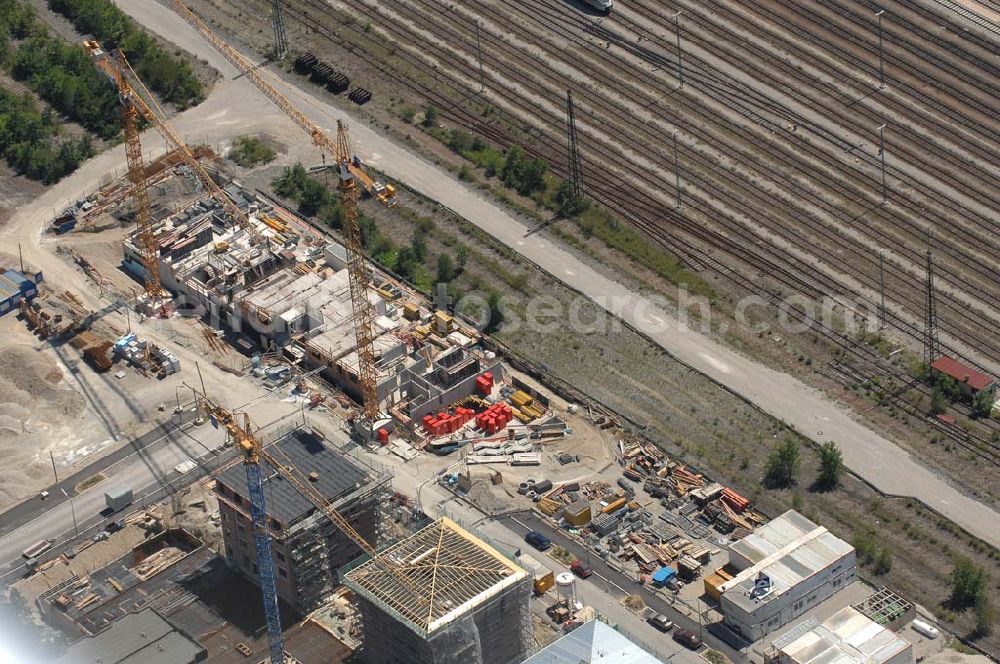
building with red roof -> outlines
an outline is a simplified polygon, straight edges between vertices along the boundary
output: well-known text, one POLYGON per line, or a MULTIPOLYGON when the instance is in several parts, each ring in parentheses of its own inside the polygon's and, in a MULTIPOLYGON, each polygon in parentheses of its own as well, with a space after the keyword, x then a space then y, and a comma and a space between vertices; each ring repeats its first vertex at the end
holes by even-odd
POLYGON ((963 389, 971 394, 975 394, 982 391, 989 391, 996 388, 996 379, 965 365, 950 357, 942 356, 931 364, 931 369, 938 375, 944 375, 953 378, 963 389))

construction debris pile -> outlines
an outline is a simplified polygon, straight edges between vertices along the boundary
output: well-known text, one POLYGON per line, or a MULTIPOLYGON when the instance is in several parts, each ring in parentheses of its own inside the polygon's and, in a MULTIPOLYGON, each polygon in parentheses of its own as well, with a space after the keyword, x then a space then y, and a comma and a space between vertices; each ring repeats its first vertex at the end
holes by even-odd
POLYGON ((710 481, 694 469, 670 459, 650 442, 636 438, 619 444, 623 473, 615 485, 599 481, 585 483, 571 482, 552 487, 550 483, 533 485, 526 494, 535 501, 540 511, 582 538, 598 555, 634 566, 641 579, 659 586, 673 586, 675 577, 689 581, 701 576, 703 567, 711 562, 712 548, 704 541, 725 536, 732 540, 743 538, 766 519, 750 508, 748 500, 731 489, 710 481))
POLYGON ((169 350, 160 347, 130 332, 119 339, 114 344, 114 351, 115 355, 123 358, 145 375, 155 375, 161 378, 180 371, 180 362, 177 356, 169 350))

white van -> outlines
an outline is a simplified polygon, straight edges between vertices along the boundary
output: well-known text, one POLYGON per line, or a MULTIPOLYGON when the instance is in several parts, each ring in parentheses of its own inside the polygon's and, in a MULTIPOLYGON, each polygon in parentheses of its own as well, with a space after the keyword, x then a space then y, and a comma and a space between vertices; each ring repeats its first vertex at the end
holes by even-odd
POLYGON ((588 5, 602 12, 606 15, 610 13, 613 7, 613 0, 582 0, 588 5))

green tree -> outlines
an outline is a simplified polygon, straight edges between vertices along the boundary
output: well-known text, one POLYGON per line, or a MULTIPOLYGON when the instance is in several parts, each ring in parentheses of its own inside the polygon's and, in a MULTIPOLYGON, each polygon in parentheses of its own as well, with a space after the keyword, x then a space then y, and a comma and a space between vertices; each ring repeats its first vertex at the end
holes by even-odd
POLYGON ((272 183, 276 193, 281 197, 296 201, 300 201, 305 183, 309 178, 305 169, 301 163, 297 163, 293 166, 284 168, 281 175, 272 183))
POLYGON ((892 558, 892 553, 888 547, 882 546, 878 551, 874 561, 873 570, 874 574, 879 575, 884 575, 891 571, 893 559, 892 558))
POLYGON ((461 273, 464 269, 468 261, 469 253, 468 248, 464 245, 460 245, 456 253, 456 275, 461 273))
POLYGON ((951 594, 948 602, 956 609, 964 609, 975 604, 979 597, 985 594, 988 578, 986 571, 978 567, 969 559, 965 557, 961 557, 956 560, 951 576, 951 594))
MULTIPOLYGON (((203 97, 203 88, 189 64, 165 51, 142 29, 110 0, 48 0, 49 8, 69 19, 80 32, 94 35, 97 39, 115 44, 123 50, 139 76, 149 88, 164 100, 182 109, 199 102, 203 97)), ((85 66, 93 70, 81 49, 73 44, 72 49, 78 52, 85 66)))
POLYGON ((322 182, 313 178, 307 178, 302 186, 299 202, 299 209, 301 213, 307 216, 312 216, 329 201, 331 195, 322 182))
POLYGON ((331 195, 323 206, 317 211, 316 215, 321 221, 335 229, 341 228, 342 224, 342 214, 338 199, 331 195))
POLYGON ((500 177, 503 183, 509 187, 516 189, 519 187, 522 172, 526 161, 526 157, 523 149, 519 146, 515 145, 508 150, 505 160, 500 172, 500 177))
POLYGON ((483 331, 487 333, 492 333, 497 331, 502 327, 505 317, 500 293, 493 291, 488 296, 487 301, 489 312, 489 317, 486 325, 483 331))
POLYGON ((993 631, 993 625, 995 621, 995 610, 987 594, 983 591, 976 599, 974 607, 975 617, 976 621, 975 626, 975 635, 978 637, 985 637, 991 635, 993 631))
POLYGON ((560 184, 556 194, 556 202, 558 207, 558 211, 561 216, 568 218, 574 217, 586 210, 587 206, 586 201, 582 196, 578 196, 573 194, 571 182, 564 180, 560 184))
POLYGON ((411 246, 416 262, 423 263, 427 257, 427 250, 426 235, 419 228, 414 230, 411 241, 411 246))
POLYGON ((428 105, 425 109, 424 113, 423 124, 425 127, 430 128, 437 126, 438 120, 438 110, 432 105, 428 105))
POLYGON ((413 249, 411 246, 403 246, 399 251, 395 263, 394 270, 402 277, 408 281, 412 281, 416 273, 416 269, 419 262, 413 249))
POLYGON ((938 415, 946 412, 949 405, 949 401, 940 386, 936 385, 933 390, 931 399, 930 412, 931 415, 938 415))
POLYGON ((841 451, 834 441, 829 441, 818 448, 819 464, 819 472, 816 483, 819 489, 830 490, 838 486, 844 471, 844 465, 841 451))
POLYGON ((436 283, 448 283, 455 277, 455 265, 450 255, 446 254, 439 254, 437 261, 436 283))
POLYGON ((545 176, 548 170, 548 163, 538 157, 525 162, 521 170, 517 191, 524 196, 529 196, 537 192, 545 189, 545 176))
POLYGON ((989 417, 991 413, 994 401, 994 395, 991 391, 985 390, 980 390, 972 397, 972 405, 973 413, 978 417, 989 417))
POLYGON ((801 459, 800 447, 798 442, 793 439, 787 439, 772 451, 768 458, 765 473, 765 483, 769 486, 777 488, 785 488, 795 483, 801 459))

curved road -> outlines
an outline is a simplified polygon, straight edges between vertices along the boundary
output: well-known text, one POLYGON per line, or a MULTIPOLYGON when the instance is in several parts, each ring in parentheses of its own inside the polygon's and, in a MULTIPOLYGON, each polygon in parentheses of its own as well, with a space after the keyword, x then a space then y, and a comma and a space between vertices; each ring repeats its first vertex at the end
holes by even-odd
MULTIPOLYGON (((737 393, 818 443, 833 440, 842 450, 846 466, 884 493, 916 498, 991 545, 1000 548, 1000 514, 947 483, 892 442, 856 421, 842 406, 793 377, 764 366, 680 324, 673 315, 606 275, 596 271, 557 244, 530 234, 530 227, 459 181, 454 176, 377 133, 362 122, 352 123, 352 138, 357 152, 387 175, 450 208, 614 315, 636 327, 671 355, 737 393)), ((318 155, 307 138, 246 80, 236 77, 235 69, 178 16, 159 3, 142 0, 117 0, 117 4, 138 22, 207 61, 224 75, 203 104, 176 117, 174 127, 190 141, 202 141, 215 145, 245 133, 268 132, 290 146, 286 161, 315 161, 318 155)), ((75 283, 76 275, 68 265, 45 250, 39 233, 54 209, 94 188, 103 175, 125 163, 122 147, 96 157, 71 176, 45 192, 39 199, 19 209, 0 235, 5 240, 24 243, 25 258, 65 284, 75 283)), ((277 86, 317 124, 331 131, 344 110, 295 86, 280 82, 277 86)), ((162 141, 148 131, 143 140, 147 149, 162 150, 162 141)))

